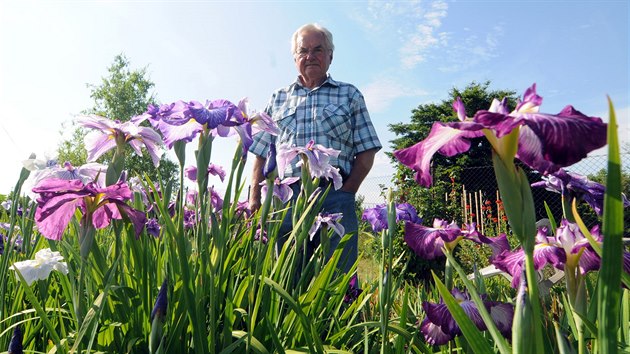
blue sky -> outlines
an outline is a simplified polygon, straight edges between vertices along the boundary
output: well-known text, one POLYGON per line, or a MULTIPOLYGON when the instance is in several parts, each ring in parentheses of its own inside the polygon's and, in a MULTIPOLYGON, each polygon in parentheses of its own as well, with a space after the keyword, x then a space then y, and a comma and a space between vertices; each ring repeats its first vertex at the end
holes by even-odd
MULTIPOLYGON (((17 179, 22 162, 31 152, 52 155, 73 118, 92 104, 86 84, 98 84, 116 55, 124 52, 134 69, 147 66, 150 79, 155 83, 155 94, 160 102, 225 98, 235 102, 249 96, 251 109, 263 109, 271 92, 295 80, 296 72, 289 49, 291 35, 302 23, 317 22, 332 30, 336 48, 330 72, 335 79, 355 84, 364 94, 373 121, 387 152, 393 135, 388 131, 387 124, 408 121, 412 110, 419 105, 444 100, 452 87, 462 88, 472 81, 483 82, 490 79, 492 89, 513 89, 520 94, 534 82, 544 99, 541 112, 556 113, 569 103, 585 114, 607 118, 607 94, 613 99, 621 126, 621 139, 627 141, 630 136, 629 103, 629 1, 491 1, 307 1, 24 1, 0 0, 0 166, 0 193, 8 193, 17 179)), ((213 162, 227 167, 236 145, 233 140, 216 140, 213 150, 213 162)), ((369 177, 389 176, 393 170, 382 151, 369 177)))

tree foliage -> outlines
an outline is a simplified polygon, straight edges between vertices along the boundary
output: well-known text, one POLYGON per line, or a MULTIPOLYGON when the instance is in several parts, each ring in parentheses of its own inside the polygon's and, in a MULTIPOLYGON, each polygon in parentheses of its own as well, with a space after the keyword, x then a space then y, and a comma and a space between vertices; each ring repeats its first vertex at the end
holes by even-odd
MULTIPOLYGON (((119 54, 114 59, 113 63, 108 68, 108 75, 102 78, 100 85, 87 84, 94 103, 93 106, 83 111, 82 114, 94 114, 123 122, 128 121, 134 116, 144 112, 149 104, 156 104, 155 94, 151 92, 155 84, 148 77, 147 68, 131 69, 129 60, 123 54, 119 54)), ((149 155, 138 156, 129 149, 126 166, 130 175, 144 176, 146 174, 153 180, 157 182, 159 176, 164 182, 177 181, 177 165, 168 159, 162 159, 157 170, 154 166, 149 155)), ((71 137, 61 142, 58 148, 59 161, 69 161, 74 165, 78 166, 86 163, 87 153, 83 141, 86 131, 75 123, 72 124, 73 133, 71 137)), ((110 162, 112 154, 107 154, 102 157, 104 163, 110 162)))

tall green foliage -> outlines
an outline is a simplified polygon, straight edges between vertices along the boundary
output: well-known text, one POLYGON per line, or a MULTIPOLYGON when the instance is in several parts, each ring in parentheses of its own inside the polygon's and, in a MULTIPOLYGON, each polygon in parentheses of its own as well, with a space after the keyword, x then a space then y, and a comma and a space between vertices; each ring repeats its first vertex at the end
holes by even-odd
MULTIPOLYGON (((107 69, 108 75, 102 78, 101 83, 97 85, 89 84, 90 96, 93 100, 93 106, 83 111, 82 114, 94 114, 123 122, 128 121, 134 116, 146 111, 148 104, 156 104, 155 94, 151 91, 155 85, 148 76, 147 67, 139 69, 131 69, 129 60, 122 54, 116 55, 113 62, 107 69)), ((127 167, 131 175, 141 175, 148 174, 153 180, 158 181, 158 176, 164 181, 176 181, 177 173, 177 165, 170 160, 162 159, 157 171, 148 155, 138 156, 129 151, 127 167)), ((61 142, 58 148, 59 162, 69 161, 76 166, 83 165, 86 161, 87 155, 83 141, 86 132, 74 123, 71 128, 73 132, 71 137, 61 142)), ((102 158, 107 162, 111 160, 111 153, 102 158)))

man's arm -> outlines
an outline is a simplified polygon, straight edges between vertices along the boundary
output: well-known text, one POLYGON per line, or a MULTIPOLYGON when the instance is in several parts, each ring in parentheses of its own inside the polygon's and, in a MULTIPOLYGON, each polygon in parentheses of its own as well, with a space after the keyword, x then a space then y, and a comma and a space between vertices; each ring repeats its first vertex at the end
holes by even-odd
POLYGON ((261 190, 262 186, 260 184, 264 179, 263 173, 263 169, 266 159, 260 156, 256 155, 253 168, 249 194, 249 206, 253 213, 261 207, 261 190))
POLYGON ((341 190, 352 193, 356 194, 361 184, 371 169, 374 161, 375 155, 378 150, 377 148, 373 149, 367 150, 356 155, 352 169, 352 170, 346 181, 341 188, 341 190))

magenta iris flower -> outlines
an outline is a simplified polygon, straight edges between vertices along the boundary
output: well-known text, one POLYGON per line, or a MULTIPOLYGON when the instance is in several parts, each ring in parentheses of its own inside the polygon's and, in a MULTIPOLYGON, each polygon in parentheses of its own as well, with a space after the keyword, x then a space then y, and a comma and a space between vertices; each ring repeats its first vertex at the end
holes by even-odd
MULTIPOLYGON (((425 340, 432 345, 443 345, 463 333, 452 316, 442 298, 439 303, 423 302, 422 306, 426 316, 424 320, 420 323, 420 330, 424 336, 425 340)), ((508 338, 511 337, 512 320, 514 316, 514 308, 512 304, 483 300, 484 304, 489 313, 502 335, 508 338)), ((451 292, 453 296, 478 329, 483 331, 487 329, 476 305, 470 298, 467 293, 461 292, 457 288, 453 288, 451 292)))
POLYGON ((82 117, 78 123, 84 127, 96 129, 85 135, 85 146, 88 152, 88 161, 94 161, 104 153, 111 149, 129 144, 138 156, 142 156, 141 147, 145 146, 155 166, 159 165, 160 159, 162 152, 161 148, 162 138, 156 131, 151 128, 140 126, 136 123, 130 121, 122 123, 118 121, 94 115, 82 117))
MULTIPOLYGON (((388 228, 387 206, 384 204, 380 204, 372 208, 366 208, 362 215, 362 219, 370 223, 374 232, 379 232, 388 228)), ((414 207, 408 203, 396 204, 396 221, 407 221, 419 224, 423 221, 418 215, 414 207)))
POLYGON ((487 237, 477 232, 475 223, 467 224, 462 230, 455 222, 449 223, 438 218, 434 219, 433 227, 429 227, 411 222, 406 222, 404 240, 415 253, 420 257, 424 259, 430 260, 444 255, 443 247, 449 250, 454 249, 460 240, 465 239, 481 244, 486 244, 493 249, 493 257, 510 248, 505 234, 495 237, 487 237))
POLYGON ((586 116, 569 105, 557 114, 538 113, 542 98, 536 94, 536 87, 534 83, 526 92, 514 111, 508 113, 507 100, 499 101, 495 99, 488 110, 479 110, 472 119, 465 117, 463 104, 459 98, 452 105, 461 121, 449 123, 435 122, 429 135, 426 139, 408 148, 395 151, 394 156, 403 164, 416 171, 416 181, 427 188, 433 183, 430 171, 430 163, 434 154, 438 152, 446 156, 451 156, 468 151, 470 147, 470 139, 485 135, 496 153, 505 161, 517 158, 532 168, 544 174, 553 173, 562 167, 572 165, 585 157, 589 152, 606 145, 606 124, 599 118, 586 116), (511 138, 513 133, 517 135, 516 146, 511 138))
POLYGON ((35 220, 39 230, 47 239, 60 240, 64 231, 78 208, 82 214, 82 220, 90 221, 92 226, 98 229, 107 227, 113 219, 119 219, 128 218, 134 225, 136 237, 141 233, 146 221, 146 217, 144 213, 133 208, 125 203, 132 198, 132 192, 124 182, 119 182, 104 188, 92 183, 85 184, 79 180, 46 179, 41 182, 32 190, 41 196, 36 200, 38 204, 35 214, 35 220))

